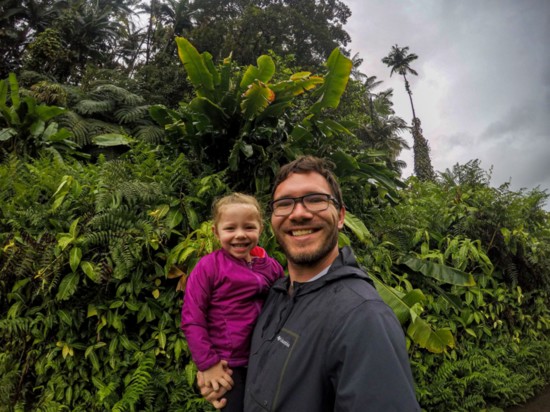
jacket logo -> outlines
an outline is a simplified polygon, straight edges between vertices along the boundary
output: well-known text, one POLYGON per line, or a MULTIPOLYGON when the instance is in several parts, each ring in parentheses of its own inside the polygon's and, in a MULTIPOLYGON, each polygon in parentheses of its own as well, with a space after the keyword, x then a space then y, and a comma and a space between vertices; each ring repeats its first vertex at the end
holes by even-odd
POLYGON ((277 335, 277 341, 279 342, 288 348, 290 347, 290 343, 279 335, 278 337, 277 335))

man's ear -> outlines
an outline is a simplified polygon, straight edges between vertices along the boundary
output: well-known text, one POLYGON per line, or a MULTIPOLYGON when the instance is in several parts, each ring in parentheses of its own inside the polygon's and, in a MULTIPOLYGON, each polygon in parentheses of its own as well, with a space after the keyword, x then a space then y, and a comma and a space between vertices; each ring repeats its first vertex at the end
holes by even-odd
POLYGON ((341 207, 339 211, 338 225, 338 229, 341 230, 342 230, 344 226, 345 216, 345 208, 343 207, 341 207))

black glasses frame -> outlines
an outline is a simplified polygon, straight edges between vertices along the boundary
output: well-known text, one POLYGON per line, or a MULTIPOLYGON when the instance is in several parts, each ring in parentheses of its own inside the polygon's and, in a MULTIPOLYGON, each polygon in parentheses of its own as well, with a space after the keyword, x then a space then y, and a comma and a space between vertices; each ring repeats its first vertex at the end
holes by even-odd
POLYGON ((306 195, 298 197, 286 197, 275 200, 269 202, 269 206, 272 214, 281 217, 290 215, 293 211, 297 203, 301 203, 308 211, 313 212, 320 212, 328 209, 330 200, 338 207, 339 203, 337 199, 332 196, 332 195, 324 193, 311 193, 306 195), (326 198, 326 207, 322 208, 323 209, 311 210, 307 205, 307 200, 305 201, 303 200, 313 196, 321 196, 326 198), (292 206, 288 212, 289 213, 277 213, 277 204, 283 201, 292 201, 292 206))

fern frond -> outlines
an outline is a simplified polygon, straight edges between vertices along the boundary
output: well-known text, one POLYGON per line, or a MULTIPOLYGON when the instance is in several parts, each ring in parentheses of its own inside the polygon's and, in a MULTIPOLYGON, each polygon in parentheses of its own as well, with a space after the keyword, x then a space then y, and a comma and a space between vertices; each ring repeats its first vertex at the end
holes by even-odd
POLYGON ((130 377, 129 384, 127 385, 122 397, 113 407, 112 412, 121 412, 125 411, 129 408, 133 408, 143 394, 146 387, 151 383, 151 372, 155 364, 155 359, 151 356, 142 356, 139 360, 139 365, 130 377))
POLYGON ((78 102, 74 109, 79 113, 86 115, 92 115, 100 113, 108 113, 112 112, 115 108, 115 103, 109 100, 99 101, 86 99, 78 102))
POLYGON ((161 144, 165 136, 165 133, 163 129, 157 126, 153 125, 147 125, 145 126, 139 126, 133 131, 133 135, 139 140, 156 145, 161 144))
POLYGON ((106 84, 97 87, 91 95, 98 99, 108 98, 122 104, 135 106, 143 103, 144 99, 140 96, 130 92, 124 88, 120 87, 110 84, 106 84))
POLYGON ((137 121, 145 117, 148 113, 150 105, 143 105, 141 106, 125 106, 115 111, 114 115, 116 119, 121 123, 129 123, 137 121))
POLYGON ((74 141, 78 144, 82 146, 90 144, 91 142, 89 122, 88 120, 82 117, 77 113, 72 111, 68 111, 62 114, 58 119, 59 124, 63 127, 67 128, 72 132, 74 137, 74 141))

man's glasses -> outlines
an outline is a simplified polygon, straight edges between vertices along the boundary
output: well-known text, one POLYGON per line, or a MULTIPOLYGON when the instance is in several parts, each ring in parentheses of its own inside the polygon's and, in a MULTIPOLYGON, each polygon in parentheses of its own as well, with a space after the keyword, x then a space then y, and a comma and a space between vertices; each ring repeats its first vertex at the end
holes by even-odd
POLYGON ((283 198, 270 202, 270 207, 273 214, 280 217, 290 215, 294 209, 297 202, 301 202, 306 209, 312 212, 319 212, 328 209, 331 201, 338 206, 339 204, 337 200, 329 194, 317 193, 313 193, 304 196, 292 198, 291 197, 283 198))

